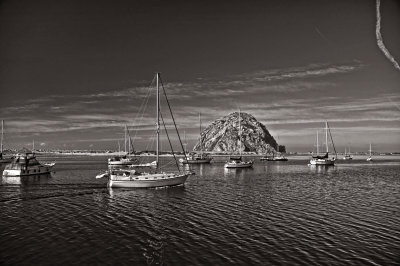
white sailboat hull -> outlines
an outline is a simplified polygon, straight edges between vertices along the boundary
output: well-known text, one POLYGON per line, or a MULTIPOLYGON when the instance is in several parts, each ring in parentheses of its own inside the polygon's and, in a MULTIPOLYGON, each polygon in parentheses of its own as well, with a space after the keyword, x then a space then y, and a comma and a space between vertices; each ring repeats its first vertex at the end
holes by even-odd
POLYGON ((247 162, 243 162, 235 163, 229 162, 225 164, 225 168, 249 168, 253 166, 253 162, 251 161, 247 162))
POLYGON ((213 158, 205 158, 203 159, 191 159, 185 160, 187 159, 181 159, 180 162, 184 164, 203 164, 210 163, 212 159, 213 158))
POLYGON ((136 175, 130 175, 126 176, 120 175, 115 175, 111 174, 108 184, 109 187, 118 188, 149 188, 162 187, 182 185, 186 182, 187 179, 190 174, 172 174, 162 173, 160 174, 153 174, 134 176, 136 175))
POLYGON ((138 163, 138 161, 136 160, 124 160, 122 161, 108 161, 108 165, 116 166, 120 166, 133 165, 138 163))
POLYGON ((311 165, 321 165, 325 166, 334 165, 335 161, 336 160, 328 159, 311 159, 310 162, 311 165))
POLYGON ((259 159, 262 161, 288 161, 288 159, 287 158, 283 156, 278 156, 280 157, 263 157, 259 159))
POLYGON ((134 163, 132 162, 133 163, 129 162, 108 162, 108 165, 120 166, 127 165, 131 165, 134 163))

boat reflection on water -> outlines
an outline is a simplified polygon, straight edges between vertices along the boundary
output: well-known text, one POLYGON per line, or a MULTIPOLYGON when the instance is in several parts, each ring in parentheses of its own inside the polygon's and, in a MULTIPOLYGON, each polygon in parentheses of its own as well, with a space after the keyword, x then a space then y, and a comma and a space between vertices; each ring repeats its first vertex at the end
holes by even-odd
POLYGON ((165 265, 166 261, 165 256, 168 249, 166 248, 170 240, 170 234, 177 228, 183 227, 186 223, 187 217, 186 208, 182 208, 182 202, 187 202, 190 198, 184 186, 174 186, 172 187, 136 189, 108 187, 107 191, 109 198, 105 201, 107 213, 118 212, 118 218, 123 220, 128 219, 132 220, 132 224, 140 221, 145 220, 147 225, 133 231, 132 227, 124 230, 126 237, 132 237, 132 242, 137 239, 135 234, 126 232, 138 232, 141 237, 141 254, 146 262, 145 265, 165 265), (171 215, 169 208, 173 208, 175 210, 173 215, 171 215), (136 216, 137 219, 131 218, 136 216))
POLYGON ((183 170, 184 169, 186 171, 191 171, 195 173, 196 175, 203 176, 205 173, 205 168, 210 166, 206 164, 194 164, 188 165, 190 164, 184 164, 183 170))
POLYGON ((251 172, 255 171, 254 170, 253 168, 224 168, 224 175, 225 177, 242 178, 246 177, 246 173, 251 172))
POLYGON ((140 188, 136 189, 124 188, 119 188, 107 187, 107 193, 110 199, 115 199, 122 200, 130 198, 131 199, 135 198, 135 200, 144 198, 153 197, 156 192, 158 196, 163 195, 170 197, 172 194, 176 198, 183 197, 185 194, 185 185, 179 185, 171 187, 165 186, 166 187, 147 188, 140 188))
POLYGON ((312 172, 317 173, 325 173, 332 172, 336 169, 334 165, 309 165, 309 168, 312 172))
POLYGON ((27 176, 12 176, 2 175, 1 184, 2 185, 19 185, 23 186, 40 185, 48 183, 48 182, 51 178, 52 177, 50 173, 46 173, 46 174, 35 175, 27 176))

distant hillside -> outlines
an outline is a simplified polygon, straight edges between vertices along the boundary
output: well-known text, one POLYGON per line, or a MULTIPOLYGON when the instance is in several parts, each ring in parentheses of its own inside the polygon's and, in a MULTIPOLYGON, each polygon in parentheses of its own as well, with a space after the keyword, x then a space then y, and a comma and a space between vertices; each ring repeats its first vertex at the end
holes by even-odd
MULTIPOLYGON (((239 128, 239 114, 237 111, 215 121, 201 132, 201 134, 203 141, 203 151, 222 152, 239 152, 239 147, 240 145, 238 132, 239 128)), ((263 124, 259 122, 251 115, 247 113, 241 113, 240 117, 241 121, 242 135, 242 152, 255 152, 261 154, 263 154, 276 151, 274 147, 277 147, 277 143, 263 124)), ((200 151, 200 138, 198 142, 194 147, 194 151, 200 151)))

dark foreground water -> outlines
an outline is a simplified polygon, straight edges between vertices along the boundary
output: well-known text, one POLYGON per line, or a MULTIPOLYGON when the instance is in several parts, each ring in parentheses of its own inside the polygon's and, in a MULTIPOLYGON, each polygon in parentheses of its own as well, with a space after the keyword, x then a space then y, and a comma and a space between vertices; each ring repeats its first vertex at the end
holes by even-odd
POLYGON ((106 167, 106 157, 63 157, 39 159, 43 161, 57 160, 57 164, 51 176, 41 176, 18 179, 3 179, 0 188, 0 265, 184 265, 395 265, 400 263, 400 159, 378 159, 369 164, 364 160, 340 161, 334 168, 310 168, 305 160, 291 160, 287 162, 257 162, 253 169, 224 170, 222 163, 193 167, 197 174, 190 177, 184 187, 139 190, 107 189, 105 180, 96 180, 94 176, 106 167))

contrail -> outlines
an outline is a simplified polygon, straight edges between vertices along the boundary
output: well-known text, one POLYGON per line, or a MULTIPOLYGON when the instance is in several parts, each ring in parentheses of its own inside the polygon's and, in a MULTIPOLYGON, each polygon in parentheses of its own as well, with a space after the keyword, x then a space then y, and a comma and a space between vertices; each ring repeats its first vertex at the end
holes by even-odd
POLYGON ((377 0, 376 5, 377 18, 376 27, 376 32, 377 44, 380 49, 389 60, 394 66, 397 70, 400 70, 400 66, 399 65, 394 58, 387 49, 384 44, 383 41, 380 29, 381 29, 381 24, 380 5, 380 0, 377 0))
POLYGON ((316 31, 320 36, 320 37, 326 41, 326 42, 330 43, 329 39, 324 36, 319 30, 316 26, 314 27, 316 31))

